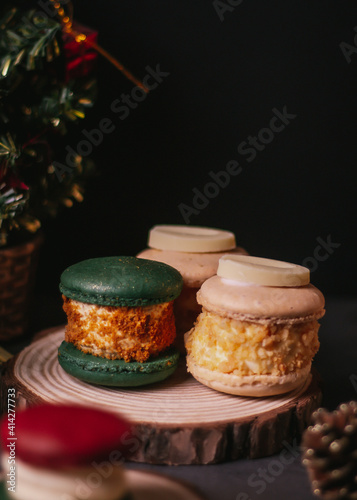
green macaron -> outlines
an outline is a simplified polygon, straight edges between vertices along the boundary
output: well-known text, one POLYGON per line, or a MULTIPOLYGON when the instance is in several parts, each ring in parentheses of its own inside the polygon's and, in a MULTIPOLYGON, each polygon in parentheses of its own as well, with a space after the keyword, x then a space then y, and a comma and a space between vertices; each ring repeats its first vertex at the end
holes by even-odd
POLYGON ((66 372, 75 377, 83 381, 97 385, 127 387, 132 387, 150 384, 161 381, 173 374, 177 367, 179 359, 179 353, 175 348, 171 348, 164 353, 143 363, 134 361, 126 362, 121 359, 111 360, 84 353, 75 347, 73 344, 63 341, 59 348, 58 357, 59 363, 66 372))
POLYGON ((164 263, 128 256, 87 259, 67 268, 61 275, 60 290, 67 297, 77 301, 104 306, 140 306, 153 305, 173 300, 180 295, 183 283, 181 274, 174 268, 164 263))
MULTIPOLYGON (((123 308, 123 315, 129 314, 126 329, 128 337, 134 336, 141 346, 142 339, 135 336, 135 323, 131 323, 131 312, 125 309, 142 308, 142 321, 150 320, 151 308, 147 313, 143 312, 146 306, 156 306, 173 301, 181 292, 183 281, 180 273, 172 267, 164 263, 128 256, 89 259, 75 264, 66 269, 61 275, 60 290, 64 296, 77 302, 112 308, 123 308)), ((165 344, 164 329, 167 333, 168 326, 156 319, 155 342, 153 351, 156 355, 141 362, 133 360, 128 362, 123 359, 110 359, 89 353, 82 352, 74 343, 64 341, 59 348, 58 359, 63 369, 71 375, 85 382, 100 385, 125 387, 145 385, 163 380, 174 372, 178 364, 179 354, 169 343, 165 344), (162 343, 161 352, 157 354, 158 338, 162 343)), ((78 325, 79 319, 72 319, 67 328, 73 328, 73 320, 81 333, 83 327, 78 325)), ((113 320, 112 328, 114 332, 121 327, 113 320)), ((97 323, 103 321, 102 316, 98 312, 97 323)), ((172 329, 176 328, 172 316, 172 329)), ((108 328, 107 321, 104 321, 104 328, 108 328)), ((132 345, 132 337, 127 345, 132 345)), ((118 356, 125 357, 121 352, 118 356)), ((118 347, 114 347, 116 354, 118 347)), ((174 333, 170 334, 174 339, 174 333)))

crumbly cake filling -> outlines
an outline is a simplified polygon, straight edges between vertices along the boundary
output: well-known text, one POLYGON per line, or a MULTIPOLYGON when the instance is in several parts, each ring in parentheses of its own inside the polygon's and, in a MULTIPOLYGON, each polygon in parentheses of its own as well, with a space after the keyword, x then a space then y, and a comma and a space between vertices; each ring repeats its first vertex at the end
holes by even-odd
POLYGON ((320 324, 315 320, 302 323, 290 324, 268 325, 228 318, 204 310, 199 316, 195 325, 186 336, 185 341, 187 351, 195 363, 211 370, 243 376, 252 375, 285 375, 307 366, 312 360, 319 348, 318 332, 320 324))
POLYGON ((151 356, 157 355, 171 345, 175 338, 176 334, 173 310, 173 301, 156 305, 137 307, 124 307, 100 306, 76 301, 63 296, 64 302, 63 308, 67 315, 68 321, 65 331, 65 340, 72 343, 83 352, 110 359, 123 359, 128 362, 132 360, 144 362, 151 356))

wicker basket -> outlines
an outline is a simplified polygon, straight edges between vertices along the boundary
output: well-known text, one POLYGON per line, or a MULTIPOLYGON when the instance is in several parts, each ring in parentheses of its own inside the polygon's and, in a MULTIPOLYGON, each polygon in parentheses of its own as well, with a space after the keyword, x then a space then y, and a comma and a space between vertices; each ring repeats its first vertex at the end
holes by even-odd
POLYGON ((33 239, 28 242, 0 250, 0 340, 2 341, 11 339, 24 334, 28 325, 31 297, 34 284, 40 246, 44 240, 42 234, 37 234, 33 239))

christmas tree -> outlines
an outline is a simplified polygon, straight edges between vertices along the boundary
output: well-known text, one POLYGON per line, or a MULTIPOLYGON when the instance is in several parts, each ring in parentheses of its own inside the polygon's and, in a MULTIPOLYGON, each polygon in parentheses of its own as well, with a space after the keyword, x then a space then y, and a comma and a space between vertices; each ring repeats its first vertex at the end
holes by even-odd
POLYGON ((0 7, 0 246, 9 245, 21 235, 37 232, 45 216, 55 216, 63 205, 69 207, 76 201, 81 201, 83 197, 83 183, 93 170, 93 165, 89 159, 77 155, 71 167, 57 171, 56 164, 65 164, 66 147, 71 143, 69 138, 73 136, 73 131, 92 105, 95 97, 96 83, 93 73, 96 55, 93 45, 96 41, 96 33, 83 27, 77 27, 73 22, 70 3, 49 0, 36 3, 32 9, 30 0, 23 2, 19 1, 0 7))

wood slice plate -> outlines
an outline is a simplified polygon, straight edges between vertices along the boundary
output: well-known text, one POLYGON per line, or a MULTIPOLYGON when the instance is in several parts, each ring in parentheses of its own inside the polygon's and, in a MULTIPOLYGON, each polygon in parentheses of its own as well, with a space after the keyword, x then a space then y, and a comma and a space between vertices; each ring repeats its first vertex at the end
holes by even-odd
POLYGON ((38 339, 8 362, 2 378, 3 411, 6 411, 6 396, 8 387, 15 387, 17 394, 17 402, 20 407, 44 402, 81 404, 98 407, 121 414, 132 422, 139 440, 133 455, 133 461, 159 464, 209 464, 246 457, 255 458, 272 455, 283 449, 284 445, 300 439, 302 432, 309 422, 312 413, 321 403, 321 380, 314 370, 304 386, 285 395, 262 398, 249 398, 229 395, 215 391, 199 383, 188 373, 183 359, 174 375, 162 382, 137 388, 115 388, 90 385, 71 376, 64 371, 57 361, 57 350, 64 337, 64 326, 38 339))

